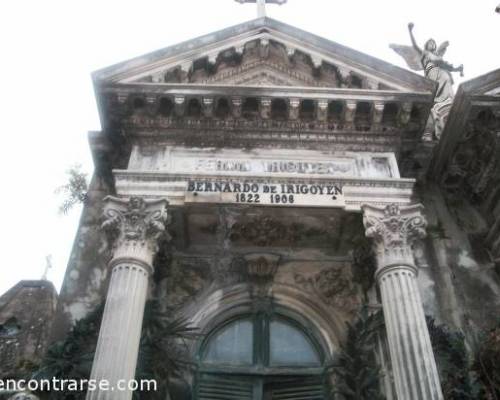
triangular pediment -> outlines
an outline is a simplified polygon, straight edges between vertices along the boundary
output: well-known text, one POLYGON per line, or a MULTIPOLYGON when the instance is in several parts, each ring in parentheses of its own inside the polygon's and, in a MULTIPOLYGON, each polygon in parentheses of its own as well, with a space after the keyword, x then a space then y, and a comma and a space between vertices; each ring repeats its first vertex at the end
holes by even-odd
POLYGON ((187 84, 265 86, 318 87, 423 92, 432 92, 435 86, 432 82, 418 75, 367 55, 274 20, 267 18, 261 18, 118 64, 96 72, 94 76, 95 83, 132 84, 187 84))
POLYGON ((499 86, 495 88, 491 90, 490 90, 484 94, 491 96, 500 96, 500 86, 499 86))
POLYGON ((459 90, 469 94, 473 96, 489 96, 496 97, 500 96, 500 69, 497 69, 468 81, 463 83, 459 89, 459 90))

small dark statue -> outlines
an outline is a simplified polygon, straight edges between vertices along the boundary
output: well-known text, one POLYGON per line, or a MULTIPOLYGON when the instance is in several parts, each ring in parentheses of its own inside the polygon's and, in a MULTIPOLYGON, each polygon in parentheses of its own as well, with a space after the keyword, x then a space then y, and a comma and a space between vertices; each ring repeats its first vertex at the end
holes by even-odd
POLYGON ((423 49, 419 47, 413 33, 414 23, 409 23, 408 27, 412 44, 412 46, 399 45, 393 44, 389 46, 404 58, 410 68, 416 71, 424 70, 425 76, 430 79, 438 83, 438 89, 435 99, 435 103, 440 103, 453 97, 453 80, 451 72, 460 72, 463 77, 463 65, 456 67, 444 60, 443 58, 450 43, 446 41, 438 47, 435 39, 429 39, 425 44, 423 49))

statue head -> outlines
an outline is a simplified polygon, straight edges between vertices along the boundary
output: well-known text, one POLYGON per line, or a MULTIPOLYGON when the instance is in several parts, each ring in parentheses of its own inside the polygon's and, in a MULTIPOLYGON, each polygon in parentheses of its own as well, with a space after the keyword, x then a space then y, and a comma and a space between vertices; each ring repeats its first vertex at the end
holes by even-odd
POLYGON ((425 50, 432 52, 435 52, 437 48, 437 45, 435 40, 431 38, 425 44, 425 50))

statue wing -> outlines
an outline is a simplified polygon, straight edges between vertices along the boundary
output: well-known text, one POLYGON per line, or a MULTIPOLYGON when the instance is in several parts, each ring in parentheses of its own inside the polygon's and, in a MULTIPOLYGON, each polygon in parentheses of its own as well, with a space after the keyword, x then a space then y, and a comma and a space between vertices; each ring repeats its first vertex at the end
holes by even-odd
POLYGON ((449 43, 450 42, 446 41, 439 46, 437 50, 437 54, 442 57, 446 52, 447 49, 449 45, 449 43))
POLYGON ((390 47, 405 60, 409 68, 413 70, 418 71, 423 70, 422 62, 421 61, 421 57, 418 51, 414 47, 410 46, 394 44, 391 44, 390 47))

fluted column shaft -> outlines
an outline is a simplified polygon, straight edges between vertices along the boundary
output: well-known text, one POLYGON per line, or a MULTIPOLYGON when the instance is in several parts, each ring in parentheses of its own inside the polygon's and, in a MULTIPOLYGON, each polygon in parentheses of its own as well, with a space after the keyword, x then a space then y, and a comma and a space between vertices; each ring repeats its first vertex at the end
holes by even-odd
POLYGON ((167 202, 163 200, 155 201, 146 201, 137 197, 126 200, 107 197, 104 212, 104 222, 102 226, 106 233, 113 252, 113 257, 109 264, 112 272, 90 379, 97 383, 97 390, 88 390, 86 400, 131 400, 133 392, 128 388, 129 382, 134 379, 137 362, 145 304, 147 298, 149 275, 153 272, 152 261, 157 249, 157 239, 165 229, 166 209, 167 202), (109 384, 109 388, 101 386, 103 382, 109 384))
POLYGON ((367 236, 374 239, 378 267, 376 277, 380 290, 393 372, 398 400, 442 400, 443 397, 438 374, 417 282, 417 268, 413 260, 412 243, 425 237, 426 222, 422 214, 423 207, 419 205, 406 207, 392 205, 383 209, 370 206, 363 206, 365 228, 367 236))

